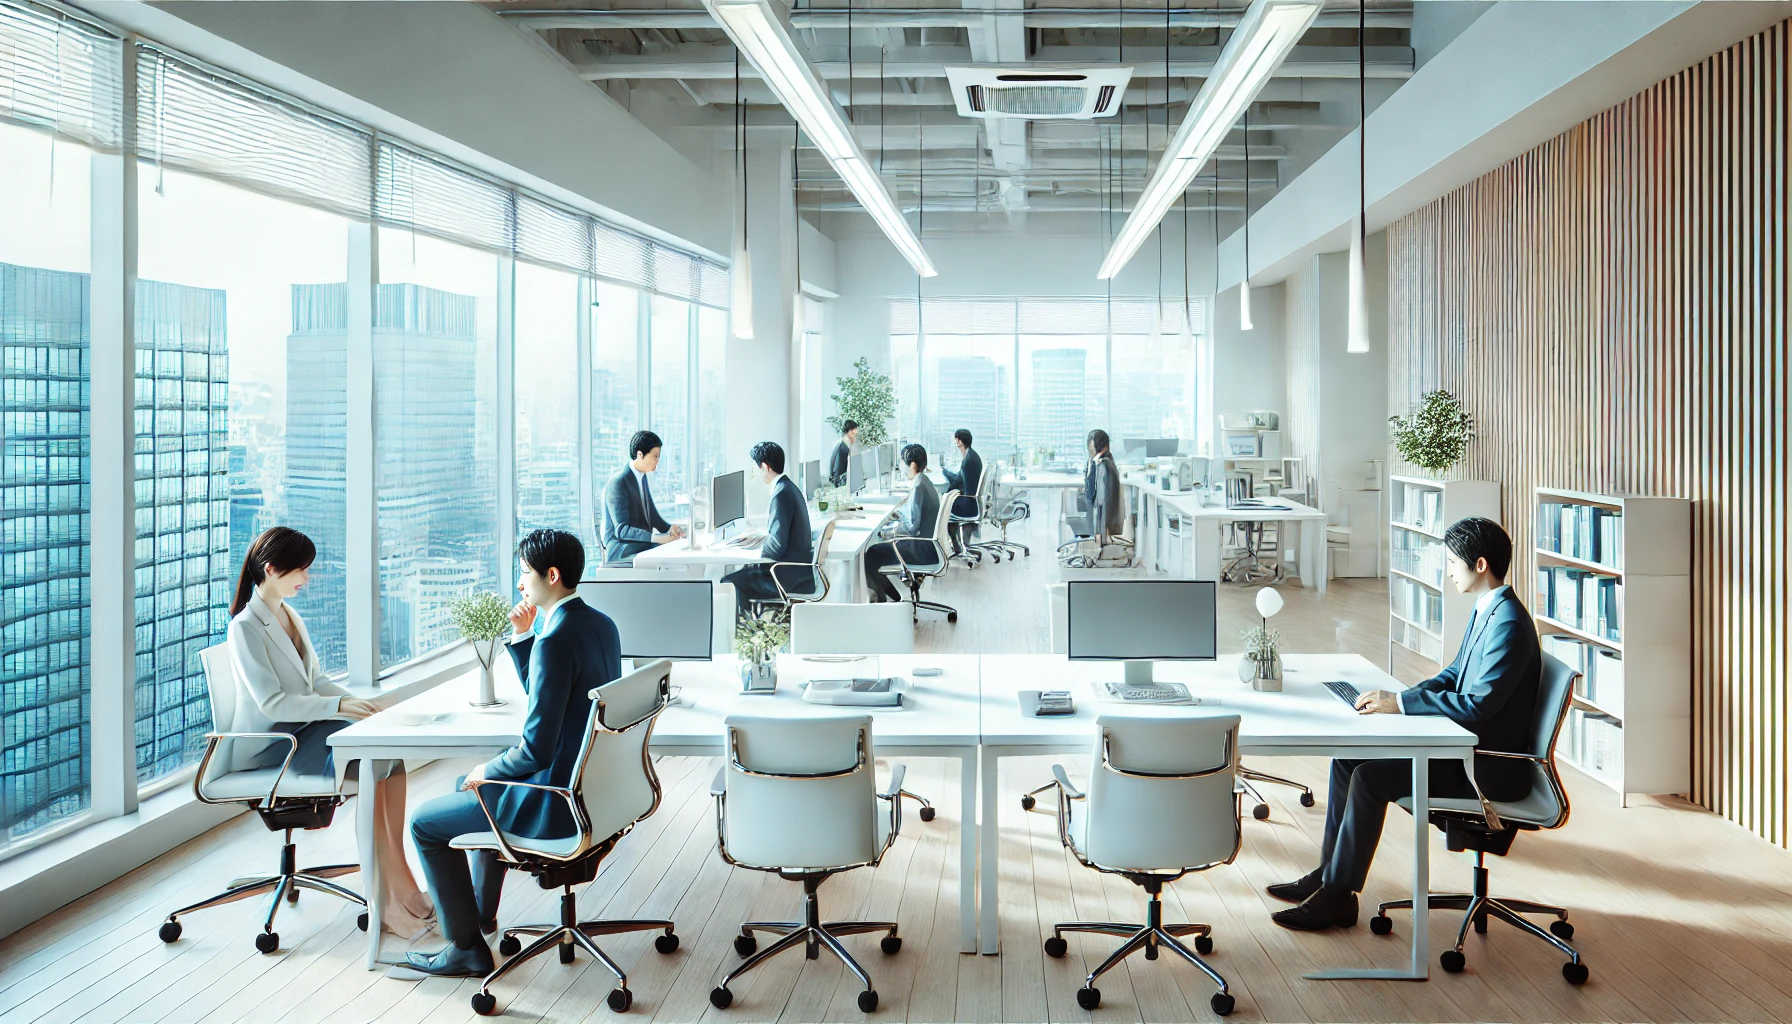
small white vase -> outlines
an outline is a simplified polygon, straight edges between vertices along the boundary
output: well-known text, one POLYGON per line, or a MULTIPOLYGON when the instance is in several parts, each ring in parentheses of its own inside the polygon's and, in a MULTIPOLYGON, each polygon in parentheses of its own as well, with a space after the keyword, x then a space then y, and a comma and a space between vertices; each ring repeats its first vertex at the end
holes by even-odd
POLYGON ((1241 682, 1248 683, 1255 690, 1263 692, 1280 692, 1282 688, 1282 665, 1278 654, 1268 661, 1255 661, 1246 654, 1239 657, 1238 674, 1241 682))
POLYGON ((480 663, 478 691, 475 699, 469 702, 472 707, 485 708, 500 706, 503 702, 498 699, 495 692, 495 652, 497 638, 485 642, 471 641, 480 663))
POLYGON ((740 663, 739 672, 743 694, 768 695, 776 692, 777 679, 775 657, 760 660, 742 659, 740 663))

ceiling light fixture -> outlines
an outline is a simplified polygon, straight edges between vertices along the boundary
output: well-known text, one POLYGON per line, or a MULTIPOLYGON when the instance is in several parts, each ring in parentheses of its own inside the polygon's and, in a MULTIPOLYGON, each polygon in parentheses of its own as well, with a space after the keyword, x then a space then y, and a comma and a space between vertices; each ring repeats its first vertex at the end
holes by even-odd
POLYGON ((799 51, 782 16, 768 0, 705 0, 705 5, 737 47, 760 72, 764 80, 889 239, 922 277, 934 276, 937 272, 885 185, 872 168, 842 112, 811 65, 799 51))
POLYGON ((1244 263, 1240 286, 1240 331, 1253 330, 1251 311, 1250 282, 1250 218, 1251 214, 1250 199, 1250 127, 1249 106, 1247 105, 1244 116, 1244 163, 1242 179, 1244 190, 1244 214, 1243 235, 1244 263))
POLYGON ((1348 326, 1346 351, 1355 355, 1370 352, 1367 321, 1366 267, 1366 2, 1359 7, 1359 133, 1359 208, 1351 226, 1348 280, 1348 326))
POLYGON ((730 280, 731 287, 730 304, 731 331, 736 339, 752 340, 754 336, 752 313, 752 280, 748 230, 748 200, 746 130, 746 107, 742 104, 739 56, 737 52, 734 64, 735 154, 736 192, 739 202, 734 235, 734 256, 730 280))
POLYGON ((1323 7, 1323 0, 1253 0, 1222 52, 1105 259, 1097 277, 1111 280, 1126 264, 1216 150, 1241 113, 1308 29, 1323 7))

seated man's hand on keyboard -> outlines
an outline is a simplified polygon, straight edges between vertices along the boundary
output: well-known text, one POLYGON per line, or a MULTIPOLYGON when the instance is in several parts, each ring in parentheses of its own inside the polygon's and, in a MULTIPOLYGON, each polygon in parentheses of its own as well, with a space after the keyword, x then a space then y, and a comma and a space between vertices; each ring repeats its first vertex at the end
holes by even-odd
POLYGON ((1361 694, 1356 703, 1356 710, 1361 714, 1397 714, 1402 712, 1397 694, 1384 690, 1373 690, 1361 694))

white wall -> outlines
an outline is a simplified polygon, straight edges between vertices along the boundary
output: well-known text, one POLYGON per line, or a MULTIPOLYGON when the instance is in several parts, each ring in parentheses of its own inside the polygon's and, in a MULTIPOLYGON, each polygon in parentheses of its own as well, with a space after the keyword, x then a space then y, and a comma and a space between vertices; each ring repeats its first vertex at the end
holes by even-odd
POLYGON ((1221 412, 1274 411, 1285 418, 1288 414, 1285 365, 1286 289, 1282 284, 1252 289, 1252 331, 1240 329, 1239 289, 1233 286, 1220 294, 1216 306, 1214 345, 1214 437, 1218 439, 1217 420, 1221 412))

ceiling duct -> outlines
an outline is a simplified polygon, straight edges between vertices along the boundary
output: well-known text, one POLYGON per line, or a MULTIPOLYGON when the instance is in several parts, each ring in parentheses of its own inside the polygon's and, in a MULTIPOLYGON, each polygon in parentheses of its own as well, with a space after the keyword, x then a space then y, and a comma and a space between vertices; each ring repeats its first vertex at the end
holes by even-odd
POLYGON ((960 116, 991 119, 1048 120, 1081 120, 1112 116, 1120 109, 1122 95, 1134 70, 1129 66, 1073 67, 1034 64, 1022 66, 949 66, 944 69, 960 116))

